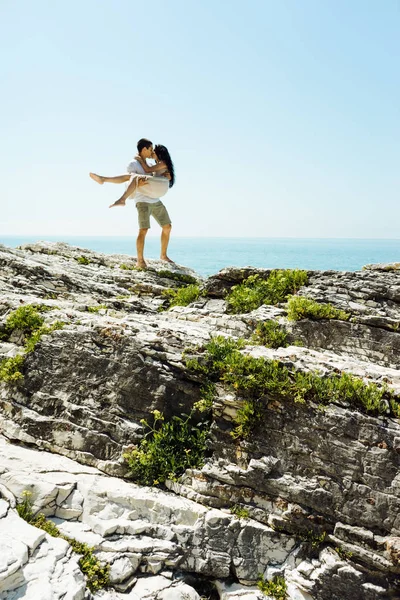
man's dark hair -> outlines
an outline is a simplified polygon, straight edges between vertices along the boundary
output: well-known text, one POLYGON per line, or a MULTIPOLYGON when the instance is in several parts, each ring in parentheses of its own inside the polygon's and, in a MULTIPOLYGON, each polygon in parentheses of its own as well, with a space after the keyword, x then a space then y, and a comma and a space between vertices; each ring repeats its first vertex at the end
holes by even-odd
POLYGON ((139 153, 145 148, 148 148, 154 144, 149 140, 145 138, 141 138, 137 143, 137 149, 139 153))

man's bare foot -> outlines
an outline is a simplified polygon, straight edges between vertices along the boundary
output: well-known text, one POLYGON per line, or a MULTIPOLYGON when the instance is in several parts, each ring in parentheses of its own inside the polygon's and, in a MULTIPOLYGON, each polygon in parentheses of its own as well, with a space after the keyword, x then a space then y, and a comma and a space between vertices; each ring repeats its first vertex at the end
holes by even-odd
POLYGON ((103 184, 104 182, 103 177, 94 173, 90 172, 89 175, 93 180, 100 184, 103 184))
POLYGON ((172 260, 167 256, 160 256, 160 260, 168 262, 168 263, 175 264, 173 260, 172 260))
POLYGON ((145 261, 143 260, 137 260, 136 268, 137 267, 139 269, 146 269, 147 267, 147 265, 145 261))
POLYGON ((125 206, 126 202, 126 200, 124 199, 120 199, 118 200, 109 206, 110 208, 118 206, 125 206))

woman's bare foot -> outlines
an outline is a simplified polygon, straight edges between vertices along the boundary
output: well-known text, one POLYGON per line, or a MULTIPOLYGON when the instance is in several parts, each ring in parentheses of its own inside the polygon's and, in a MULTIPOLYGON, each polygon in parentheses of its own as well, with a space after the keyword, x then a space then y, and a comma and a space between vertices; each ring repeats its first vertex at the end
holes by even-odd
POLYGON ((162 260, 172 264, 175 264, 173 260, 171 260, 168 256, 164 255, 166 256, 160 256, 160 260, 162 260))
POLYGON ((139 269, 146 269, 147 267, 147 265, 145 261, 143 260, 137 260, 136 268, 137 267, 139 269))
POLYGON ((100 184, 103 184, 104 182, 103 177, 94 173, 90 172, 89 175, 93 180, 100 184))
POLYGON ((118 206, 125 206, 126 202, 126 200, 124 199, 119 199, 109 206, 109 208, 115 207, 118 206))

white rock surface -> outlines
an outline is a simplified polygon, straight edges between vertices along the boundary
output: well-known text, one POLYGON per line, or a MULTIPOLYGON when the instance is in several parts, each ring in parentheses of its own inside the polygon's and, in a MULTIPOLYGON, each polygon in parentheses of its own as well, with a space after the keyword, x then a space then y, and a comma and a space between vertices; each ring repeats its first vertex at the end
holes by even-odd
MULTIPOLYGON (((96 469, 79 465, 70 459, 12 445, 0 436, 0 453, 2 457, 1 483, 20 503, 26 490, 30 492, 35 510, 49 515, 64 534, 96 547, 100 561, 110 564, 111 583, 119 589, 133 586, 131 594, 145 598, 158 597, 162 600, 190 597, 197 600, 198 594, 182 582, 172 581, 159 573, 166 569, 179 569, 216 577, 227 577, 233 568, 246 581, 256 578, 261 564, 284 563, 295 543, 291 537, 277 533, 267 526, 250 520, 240 521, 226 512, 207 508, 192 501, 155 488, 146 488, 105 475, 96 469), (152 597, 155 590, 162 595, 152 597), (73 513, 66 510, 74 505, 73 513), (60 513, 69 518, 60 518, 60 513), (146 574, 156 576, 142 577, 146 574)), ((20 588, 24 581, 28 582, 29 593, 35 593, 38 569, 43 570, 47 593, 58 594, 59 586, 70 577, 68 588, 78 599, 85 588, 82 575, 77 570, 77 556, 70 557, 69 545, 61 539, 54 539, 19 518, 3 499, 0 526, 5 534, 0 542, 8 559, 1 564, 1 588, 4 593, 20 588), (56 559, 64 566, 55 568, 56 559)))

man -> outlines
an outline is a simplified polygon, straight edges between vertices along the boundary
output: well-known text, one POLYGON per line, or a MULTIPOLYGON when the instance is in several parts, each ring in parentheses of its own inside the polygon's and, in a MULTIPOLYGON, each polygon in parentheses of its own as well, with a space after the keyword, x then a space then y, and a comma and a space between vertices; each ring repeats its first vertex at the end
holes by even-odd
MULTIPOLYGON (((138 218, 139 230, 136 243, 137 253, 137 268, 143 268, 147 267, 144 257, 145 238, 150 227, 150 216, 153 216, 162 229, 161 236, 161 248, 160 259, 172 263, 174 262, 167 256, 167 252, 171 230, 171 221, 167 211, 164 205, 159 198, 150 198, 140 191, 140 181, 139 188, 136 193, 135 197, 136 207, 138 211, 138 218)), ((145 161, 154 157, 154 151, 153 144, 149 139, 141 138, 137 144, 137 149, 140 156, 145 161)), ((141 174, 145 175, 145 171, 139 161, 135 159, 128 163, 127 172, 131 174, 141 174)))

